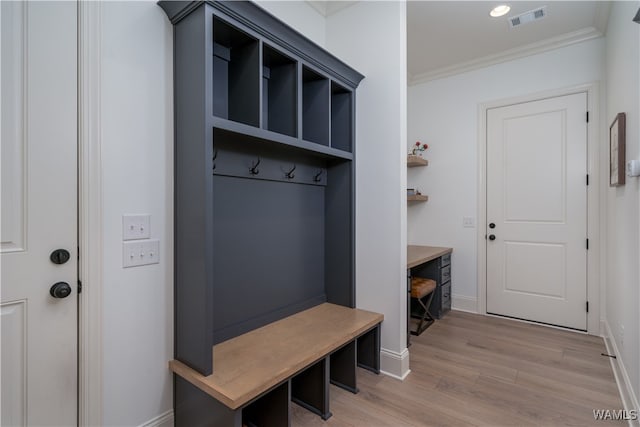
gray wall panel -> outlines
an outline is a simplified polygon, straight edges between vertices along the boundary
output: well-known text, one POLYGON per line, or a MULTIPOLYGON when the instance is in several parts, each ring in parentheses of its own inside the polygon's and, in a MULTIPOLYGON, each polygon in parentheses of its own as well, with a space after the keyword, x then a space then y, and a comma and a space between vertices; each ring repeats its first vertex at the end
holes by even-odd
POLYGON ((216 255, 212 261, 214 266, 214 308, 215 342, 219 341, 230 335, 230 330, 235 335, 249 331, 242 323, 261 317, 269 318, 270 313, 311 300, 323 297, 325 292, 324 249, 325 232, 324 219, 324 187, 318 186, 221 176, 214 176, 214 251, 216 255))

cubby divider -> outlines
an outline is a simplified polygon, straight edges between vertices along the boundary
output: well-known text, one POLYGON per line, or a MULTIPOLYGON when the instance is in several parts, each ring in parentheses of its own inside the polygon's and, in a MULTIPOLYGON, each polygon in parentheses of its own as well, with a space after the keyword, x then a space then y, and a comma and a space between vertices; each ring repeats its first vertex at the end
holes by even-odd
POLYGON ((213 81, 213 114, 219 117, 259 127, 259 99, 260 49, 258 40, 214 16, 213 30, 214 34, 213 48, 213 73, 215 77, 213 81))
POLYGON ((295 137, 297 133, 297 62, 265 44, 263 48, 262 100, 263 128, 272 131, 295 137))
POLYGON ((328 146, 330 136, 329 131, 330 83, 329 79, 321 75, 306 67, 303 67, 302 77, 303 97, 303 139, 312 142, 328 146))

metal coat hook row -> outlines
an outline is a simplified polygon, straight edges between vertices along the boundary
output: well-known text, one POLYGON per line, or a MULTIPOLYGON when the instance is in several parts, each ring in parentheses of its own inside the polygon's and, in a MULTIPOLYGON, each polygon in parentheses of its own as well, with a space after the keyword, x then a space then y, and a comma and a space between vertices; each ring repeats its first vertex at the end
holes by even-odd
POLYGON ((316 175, 314 175, 313 181, 316 182, 320 182, 321 180, 321 178, 320 178, 323 172, 322 168, 316 175))
POLYGON ((218 154, 218 150, 215 150, 214 153, 212 160, 213 164, 213 170, 217 169, 216 168, 215 160, 217 159, 218 154))
POLYGON ((293 172, 294 172, 297 166, 298 165, 294 165, 292 169, 285 173, 286 178, 289 179, 293 179, 295 176, 293 172))
POLYGON ((256 175, 259 174, 258 164, 259 165, 262 159, 258 158, 257 162, 253 163, 252 167, 249 170, 252 175, 256 175))

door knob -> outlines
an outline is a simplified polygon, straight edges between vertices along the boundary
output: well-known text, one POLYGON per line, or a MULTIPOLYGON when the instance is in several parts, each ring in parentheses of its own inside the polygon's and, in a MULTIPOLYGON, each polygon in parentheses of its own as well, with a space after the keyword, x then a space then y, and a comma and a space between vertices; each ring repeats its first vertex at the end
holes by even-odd
POLYGON ((490 235, 489 236, 489 240, 493 241, 494 240, 496 239, 496 236, 492 234, 490 235))
POLYGON ((69 284, 65 282, 58 282, 51 286, 50 291, 50 295, 55 298, 65 298, 70 295, 72 290, 69 284))
POLYGON ((70 258, 70 254, 67 250, 63 249, 57 249, 52 252, 50 256, 50 260, 55 264, 65 264, 70 258))
POLYGON ((490 223, 489 226, 489 228, 494 229, 496 227, 495 223, 490 223))

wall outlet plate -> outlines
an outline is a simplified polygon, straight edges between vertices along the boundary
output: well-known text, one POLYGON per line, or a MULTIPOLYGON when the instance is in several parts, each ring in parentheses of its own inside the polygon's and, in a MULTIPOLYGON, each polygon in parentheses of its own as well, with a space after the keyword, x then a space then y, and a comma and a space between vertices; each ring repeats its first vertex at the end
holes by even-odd
POLYGON ((129 240, 146 239, 150 238, 150 215, 146 214, 138 214, 134 215, 122 215, 123 223, 123 240, 129 240))
POLYGON ((149 239, 147 240, 129 241, 123 242, 123 267, 125 268, 159 263, 159 239, 149 239))
POLYGON ((631 160, 627 162, 626 168, 627 176, 631 177, 635 177, 640 176, 640 160, 631 160))

